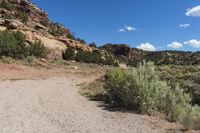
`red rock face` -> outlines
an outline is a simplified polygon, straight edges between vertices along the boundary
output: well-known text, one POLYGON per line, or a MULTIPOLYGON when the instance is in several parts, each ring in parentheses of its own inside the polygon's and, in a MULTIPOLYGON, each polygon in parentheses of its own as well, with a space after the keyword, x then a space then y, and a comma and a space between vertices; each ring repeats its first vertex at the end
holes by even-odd
MULTIPOLYGON (((34 29, 37 28, 36 30, 38 30, 38 27, 41 30, 45 30, 41 32, 45 32, 44 31, 48 32, 48 28, 51 27, 54 23, 48 19, 48 14, 42 10, 32 3, 27 0, 6 0, 8 1, 14 5, 15 9, 15 11, 12 11, 14 15, 18 17, 19 15, 17 11, 23 12, 28 18, 27 17, 28 21, 24 24, 30 28, 34 29)), ((56 25, 58 30, 61 31, 62 35, 59 36, 68 36, 70 33, 70 31, 63 26, 61 25, 56 25)), ((0 0, 0 4, 2 1, 4 0, 0 0)))
MULTIPOLYGON (((78 41, 69 39, 67 35, 71 34, 70 31, 60 24, 54 23, 48 18, 48 14, 29 1, 23 0, 8 0, 6 1, 13 5, 11 9, 4 8, 0 8, 0 26, 2 26, 8 29, 14 30, 18 30, 25 34, 27 43, 30 43, 39 40, 41 40, 43 44, 47 47, 58 51, 59 55, 62 55, 62 51, 66 49, 66 47, 70 47, 76 50, 88 51, 92 52, 93 50, 92 48, 85 44, 78 41), (25 21, 23 21, 23 17, 25 17, 25 21), (12 16, 12 18, 9 17, 12 16)), ((5 0, 0 0, 0 4, 3 1, 5 0)))

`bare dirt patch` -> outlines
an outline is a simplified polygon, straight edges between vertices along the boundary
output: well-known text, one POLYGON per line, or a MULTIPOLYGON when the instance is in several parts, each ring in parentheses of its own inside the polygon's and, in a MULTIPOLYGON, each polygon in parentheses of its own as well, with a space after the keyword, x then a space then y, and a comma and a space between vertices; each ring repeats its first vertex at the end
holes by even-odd
POLYGON ((68 77, 73 76, 71 77, 81 76, 90 78, 97 77, 103 74, 105 70, 103 67, 77 63, 72 63, 68 65, 52 64, 45 64, 45 66, 37 66, 35 65, 31 67, 31 66, 24 65, 17 63, 7 64, 0 62, 0 80, 13 80, 32 79, 45 79, 55 77, 68 77))

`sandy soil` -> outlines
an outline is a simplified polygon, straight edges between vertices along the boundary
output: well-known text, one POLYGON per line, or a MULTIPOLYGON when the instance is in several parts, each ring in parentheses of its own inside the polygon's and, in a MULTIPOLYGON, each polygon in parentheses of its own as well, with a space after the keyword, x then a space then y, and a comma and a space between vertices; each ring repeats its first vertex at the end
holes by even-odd
POLYGON ((90 101, 78 93, 79 88, 78 84, 85 82, 89 82, 98 76, 93 74, 89 75, 72 74, 66 73, 64 69, 40 70, 24 66, 16 66, 0 64, 0 75, 1 79, 0 84, 0 132, 3 133, 159 133, 170 132, 170 130, 177 128, 177 125, 154 117, 138 115, 136 114, 117 111, 110 111, 104 108, 101 103, 90 101), (24 80, 18 80, 20 79, 26 79, 24 80))

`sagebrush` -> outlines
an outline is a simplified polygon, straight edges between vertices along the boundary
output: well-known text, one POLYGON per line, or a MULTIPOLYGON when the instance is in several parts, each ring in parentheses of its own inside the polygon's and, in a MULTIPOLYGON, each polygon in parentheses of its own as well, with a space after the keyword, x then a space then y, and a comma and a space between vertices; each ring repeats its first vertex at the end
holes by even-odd
POLYGON ((175 85, 175 87, 168 86, 166 82, 161 80, 159 73, 156 69, 155 65, 151 62, 143 62, 136 68, 127 69, 115 68, 109 69, 106 74, 105 79, 106 77, 104 88, 105 91, 110 103, 119 106, 134 110, 140 113, 145 114, 143 113, 151 114, 157 111, 164 112, 169 120, 182 123, 186 129, 194 128, 192 129, 200 129, 200 106, 191 106, 191 98, 189 94, 184 93, 183 89, 180 88, 179 84, 175 85))

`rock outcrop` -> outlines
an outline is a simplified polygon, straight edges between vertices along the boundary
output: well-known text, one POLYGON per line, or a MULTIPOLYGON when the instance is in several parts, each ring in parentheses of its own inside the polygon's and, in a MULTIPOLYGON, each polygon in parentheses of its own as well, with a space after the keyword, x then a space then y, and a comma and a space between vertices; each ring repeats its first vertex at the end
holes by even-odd
POLYGON ((8 29, 13 30, 18 30, 24 33, 25 34, 27 43, 33 42, 39 40, 41 40, 44 45, 50 49, 51 49, 51 51, 56 53, 57 58, 61 58, 62 56, 62 52, 68 47, 70 47, 76 50, 90 51, 91 53, 94 49, 85 44, 79 41, 73 40, 68 38, 69 35, 71 35, 70 31, 60 24, 55 23, 50 20, 49 21, 48 14, 29 1, 27 0, 0 0, 0 30, 4 30, 8 29))
POLYGON ((156 62, 155 63, 155 64, 160 65, 169 65, 167 64, 176 65, 195 65, 200 64, 200 52, 193 52, 175 51, 156 51, 152 52, 140 50, 136 48, 130 48, 129 46, 122 44, 108 44, 99 48, 103 50, 109 52, 107 53, 113 55, 122 62, 124 62, 129 65, 133 66, 137 66, 139 62, 143 61, 143 60, 156 62))

